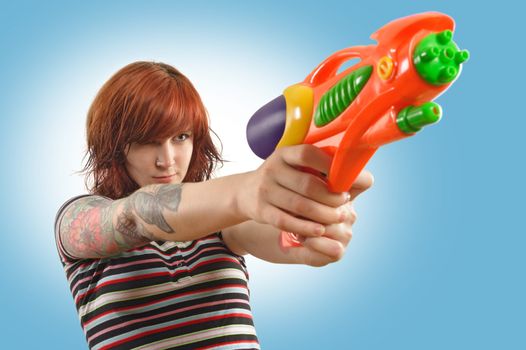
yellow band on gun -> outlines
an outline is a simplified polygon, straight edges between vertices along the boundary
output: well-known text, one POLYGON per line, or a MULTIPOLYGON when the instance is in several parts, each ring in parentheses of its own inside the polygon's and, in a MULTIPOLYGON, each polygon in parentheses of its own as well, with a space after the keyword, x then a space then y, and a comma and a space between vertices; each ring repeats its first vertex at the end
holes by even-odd
POLYGON ((308 132, 311 123, 313 111, 314 95, 312 88, 304 85, 293 85, 285 89, 283 94, 286 101, 286 125, 282 137, 276 147, 277 148, 287 146, 301 144, 305 138, 308 132))

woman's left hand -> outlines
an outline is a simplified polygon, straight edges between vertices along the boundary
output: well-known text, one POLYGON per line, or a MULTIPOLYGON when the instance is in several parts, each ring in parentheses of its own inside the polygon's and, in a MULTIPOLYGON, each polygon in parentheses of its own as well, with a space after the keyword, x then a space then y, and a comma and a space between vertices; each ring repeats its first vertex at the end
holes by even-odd
POLYGON ((374 181, 372 174, 364 169, 357 178, 349 192, 351 196, 349 201, 340 207, 347 215, 343 222, 326 226, 326 231, 324 235, 320 237, 309 237, 305 239, 300 247, 294 248, 296 254, 299 262, 307 265, 319 267, 338 261, 343 257, 345 250, 352 238, 352 226, 355 222, 357 218, 356 210, 354 210, 353 203, 357 196, 371 187, 374 181))

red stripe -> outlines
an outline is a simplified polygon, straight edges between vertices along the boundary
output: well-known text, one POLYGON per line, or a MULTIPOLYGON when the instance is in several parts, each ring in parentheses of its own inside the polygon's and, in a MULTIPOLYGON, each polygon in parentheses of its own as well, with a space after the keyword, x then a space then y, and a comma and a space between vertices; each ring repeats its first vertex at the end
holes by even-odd
POLYGON ((241 314, 243 313, 232 313, 224 315, 217 316, 196 320, 186 322, 148 331, 131 336, 109 344, 101 348, 101 350, 106 350, 118 345, 144 337, 153 334, 171 330, 176 328, 180 328, 186 326, 205 322, 218 320, 233 317, 239 317, 251 319, 250 315, 241 314))
POLYGON ((146 321, 150 321, 167 316, 173 316, 183 312, 200 309, 201 308, 214 306, 223 305, 234 303, 239 303, 249 305, 248 301, 245 299, 225 299, 216 301, 202 303, 179 308, 172 310, 154 314, 154 315, 135 318, 125 322, 119 323, 110 327, 106 327, 88 337, 88 342, 92 342, 92 340, 97 338, 109 332, 133 325, 134 324, 146 321))
POLYGON ((145 279, 153 277, 156 277, 166 275, 170 275, 170 273, 168 272, 160 272, 156 273, 152 273, 143 275, 124 278, 112 280, 99 284, 94 288, 89 290, 84 293, 79 295, 75 298, 75 302, 78 303, 79 299, 83 298, 105 286, 118 283, 122 283, 130 281, 145 279))
MULTIPOLYGON (((166 252, 159 249, 150 243, 145 244, 145 245, 130 249, 124 252, 143 252, 147 250, 151 250, 154 252, 159 253, 159 255, 168 259, 174 255, 172 253, 168 254, 166 252)), ((218 243, 221 241, 211 235, 206 237, 199 239, 195 241, 196 243, 191 246, 184 249, 179 249, 180 252, 186 252, 192 249, 194 249, 198 242, 207 241, 218 243)), ((78 265, 77 268, 84 268, 92 264, 96 260, 101 260, 99 259, 87 259, 88 261, 78 265)), ((226 248, 223 246, 217 246, 216 248, 223 250, 221 251, 226 251, 226 248)), ((83 259, 75 259, 69 263, 73 263, 77 262, 83 259)), ((169 249, 177 248, 175 246, 169 249)))
MULTIPOLYGON (((78 292, 77 286, 81 283, 89 279, 93 280, 93 278, 103 273, 116 269, 136 265, 140 265, 152 262, 160 262, 164 264, 164 266, 174 266, 183 261, 186 263, 189 261, 197 258, 205 252, 210 251, 218 250, 218 247, 210 247, 198 251, 195 255, 193 255, 188 258, 177 261, 169 262, 163 259, 159 259, 159 257, 156 257, 133 261, 132 262, 114 265, 110 265, 106 268, 98 271, 91 275, 88 275, 76 281, 73 286, 73 280, 71 283, 74 294, 78 292)), ((221 253, 225 249, 220 249, 221 253)))
POLYGON ((76 295, 75 301, 78 305, 80 299, 84 298, 89 295, 93 293, 103 287, 114 284, 121 283, 138 280, 161 276, 169 276, 173 277, 178 275, 187 271, 191 272, 200 267, 205 265, 214 263, 222 261, 236 262, 235 258, 218 258, 196 264, 193 268, 187 270, 174 273, 164 272, 152 273, 143 275, 110 280, 100 284, 98 284, 93 288, 89 290, 82 294, 76 295))
POLYGON ((156 299, 152 301, 137 305, 129 306, 118 308, 113 308, 107 311, 97 315, 90 319, 83 322, 83 326, 85 327, 91 323, 99 318, 112 313, 118 312, 125 311, 137 308, 142 308, 169 300, 178 298, 194 294, 204 293, 210 291, 226 288, 242 288, 246 289, 246 286, 241 284, 228 284, 215 287, 211 287, 194 291, 191 291, 170 296, 160 299, 156 299))

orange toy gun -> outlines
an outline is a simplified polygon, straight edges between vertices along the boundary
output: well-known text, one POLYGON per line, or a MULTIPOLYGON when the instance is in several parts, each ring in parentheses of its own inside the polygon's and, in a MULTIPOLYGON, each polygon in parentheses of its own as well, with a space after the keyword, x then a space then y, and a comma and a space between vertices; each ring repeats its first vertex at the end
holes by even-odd
MULTIPOLYGON (((346 48, 331 55, 307 76, 304 81, 286 88, 283 94, 259 109, 251 118, 247 126, 247 138, 252 151, 265 160, 276 148, 304 143, 313 144, 334 157, 332 162, 327 181, 330 190, 336 192, 348 191, 362 169, 380 146, 414 135, 425 126, 438 122, 441 117, 441 107, 432 101, 447 89, 461 73, 462 65, 469 57, 468 50, 460 50, 453 40, 454 20, 448 16, 440 13, 432 12, 409 16, 390 22, 370 37, 379 44, 346 48), (339 68, 346 62, 357 57, 360 62, 340 72, 339 68)), ((283 246, 294 246, 300 243, 292 233, 282 233, 283 246)))

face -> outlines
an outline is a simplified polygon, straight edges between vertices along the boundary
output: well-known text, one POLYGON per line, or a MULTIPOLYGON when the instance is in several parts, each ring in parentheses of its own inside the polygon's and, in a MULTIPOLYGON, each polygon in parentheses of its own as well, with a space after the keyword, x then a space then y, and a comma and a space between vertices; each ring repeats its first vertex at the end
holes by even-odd
POLYGON ((132 179, 141 187, 152 184, 161 183, 181 183, 187 173, 193 150, 193 139, 191 131, 185 131, 177 134, 170 138, 150 142, 145 144, 133 143, 125 149, 126 159, 125 166, 132 179))

